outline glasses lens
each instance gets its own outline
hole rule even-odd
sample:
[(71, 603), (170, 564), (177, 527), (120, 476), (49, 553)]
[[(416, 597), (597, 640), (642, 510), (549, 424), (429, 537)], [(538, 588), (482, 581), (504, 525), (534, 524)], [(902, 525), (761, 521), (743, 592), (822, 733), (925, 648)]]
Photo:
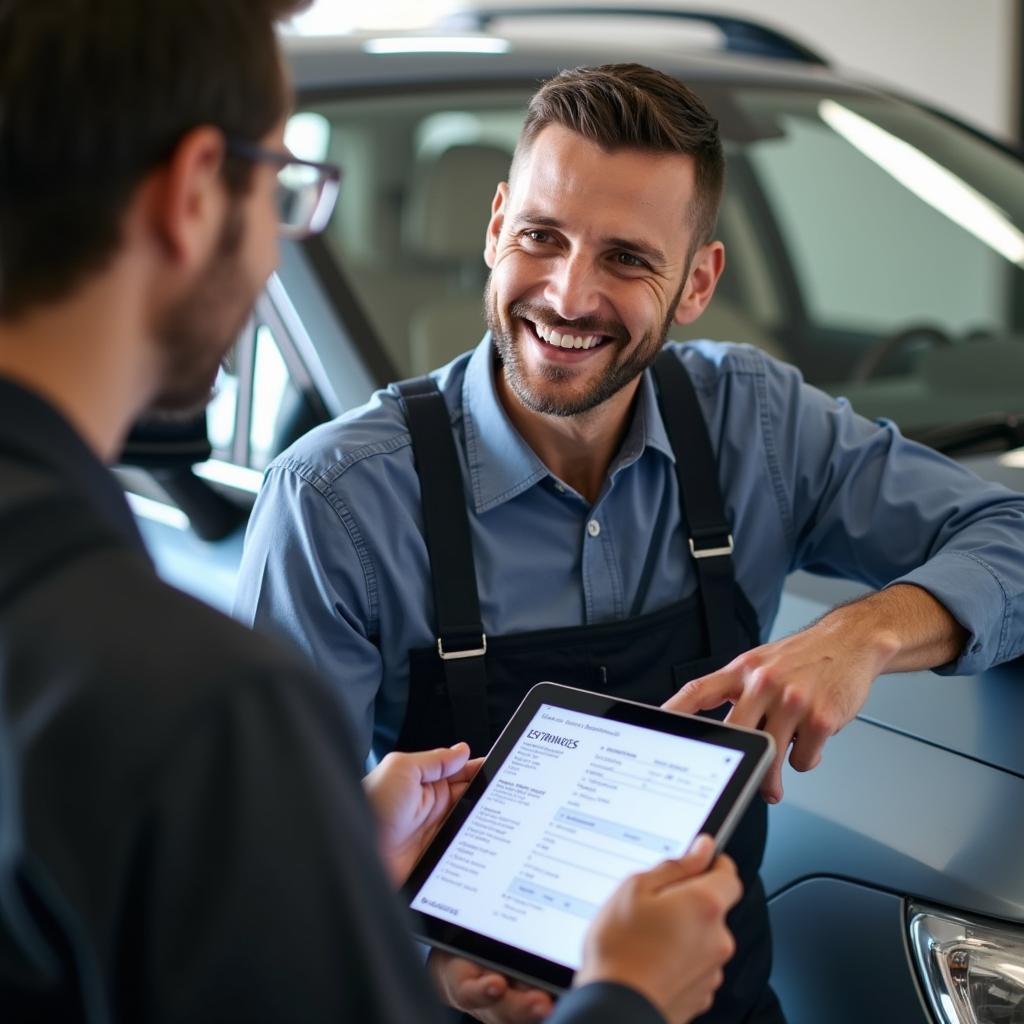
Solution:
[(318, 168), (298, 163), (288, 163), (278, 173), (278, 193), (279, 215), (282, 232), (288, 236), (305, 234), (309, 232), (316, 217), (324, 187), (324, 176)]

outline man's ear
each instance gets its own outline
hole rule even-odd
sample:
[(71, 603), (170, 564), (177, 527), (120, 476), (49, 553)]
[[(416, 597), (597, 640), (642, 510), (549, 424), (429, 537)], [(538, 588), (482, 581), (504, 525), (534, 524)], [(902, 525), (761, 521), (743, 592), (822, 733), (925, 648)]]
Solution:
[(180, 140), (169, 159), (153, 177), (149, 200), (150, 222), (169, 260), (184, 267), (201, 266), (219, 239), (228, 198), (222, 172), (225, 155), (225, 141), (221, 131), (211, 126), (194, 128)]
[(485, 238), (484, 260), (487, 266), (493, 270), (496, 258), (497, 247), (504, 221), (505, 211), (508, 202), (509, 186), (507, 182), (501, 182), (498, 186), (492, 203), (490, 219), (487, 228)]
[(715, 288), (725, 266), (725, 251), (723, 243), (716, 240), (700, 247), (692, 259), (688, 277), (673, 315), (674, 322), (681, 325), (691, 323), (697, 319), (708, 305), (714, 293)]

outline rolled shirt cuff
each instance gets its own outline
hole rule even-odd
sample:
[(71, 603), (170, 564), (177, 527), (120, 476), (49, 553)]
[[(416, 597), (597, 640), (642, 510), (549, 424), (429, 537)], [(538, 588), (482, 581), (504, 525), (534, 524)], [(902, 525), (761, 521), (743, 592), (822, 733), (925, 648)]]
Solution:
[(888, 585), (912, 584), (925, 590), (941, 603), (969, 634), (959, 657), (934, 670), (940, 674), (963, 675), (978, 673), (1019, 654), (1022, 641), (1019, 635), (1015, 638), (1010, 628), (1012, 604), (1004, 584), (995, 569), (977, 556), (964, 552), (943, 552), (935, 556), (923, 565)]

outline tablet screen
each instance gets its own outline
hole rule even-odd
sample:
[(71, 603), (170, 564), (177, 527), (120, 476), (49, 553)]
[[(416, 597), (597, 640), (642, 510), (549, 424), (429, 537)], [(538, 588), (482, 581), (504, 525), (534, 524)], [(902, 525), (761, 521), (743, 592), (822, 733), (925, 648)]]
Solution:
[(742, 750), (561, 707), (542, 702), (527, 723), (432, 870), (409, 900), (413, 909), (575, 970), (580, 965), (584, 935), (591, 919), (623, 878), (687, 851), (744, 758)]

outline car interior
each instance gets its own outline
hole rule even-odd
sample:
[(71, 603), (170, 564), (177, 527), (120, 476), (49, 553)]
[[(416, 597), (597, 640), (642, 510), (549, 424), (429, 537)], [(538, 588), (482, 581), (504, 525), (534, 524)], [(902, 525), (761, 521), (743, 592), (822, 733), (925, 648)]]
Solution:
[[(911, 194), (876, 154), (861, 152), (823, 119), (829, 101), (855, 124), (893, 125), (907, 116), (869, 99), (750, 89), (732, 91), (705, 89), (721, 115), (728, 159), (728, 184), (717, 230), (727, 249), (727, 269), (709, 309), (694, 326), (672, 329), (672, 339), (740, 340), (798, 364), (811, 382), (851, 398), (868, 415), (891, 415), (911, 434), (951, 421), (974, 421), (993, 409), (992, 381), (1016, 379), (1024, 365), (1024, 345), (1017, 345), (1021, 281), (1020, 268), (955, 223), (950, 213)], [(475, 343), (482, 331), (483, 239), (495, 184), (506, 177), (528, 90), (511, 89), (492, 93), (445, 91), (414, 97), (373, 96), (311, 105), (306, 115), (323, 119), (321, 156), (342, 162), (346, 176), (341, 205), (323, 240), (363, 309), (392, 368), (391, 379), (414, 375), (443, 364)], [(960, 167), (949, 157), (951, 128), (914, 124), (903, 133), (937, 153), (964, 175), (998, 177), (1008, 170), (993, 153), (989, 165)], [(907, 219), (912, 235), (902, 241), (860, 213), (866, 207)], [(944, 256), (941, 266), (910, 259), (924, 240)], [(1020, 401), (1014, 390), (994, 398), (1000, 412), (1013, 412)], [(831, 244), (838, 233), (848, 240), (843, 248)], [(972, 379), (985, 380), (985, 391), (972, 388)]]

